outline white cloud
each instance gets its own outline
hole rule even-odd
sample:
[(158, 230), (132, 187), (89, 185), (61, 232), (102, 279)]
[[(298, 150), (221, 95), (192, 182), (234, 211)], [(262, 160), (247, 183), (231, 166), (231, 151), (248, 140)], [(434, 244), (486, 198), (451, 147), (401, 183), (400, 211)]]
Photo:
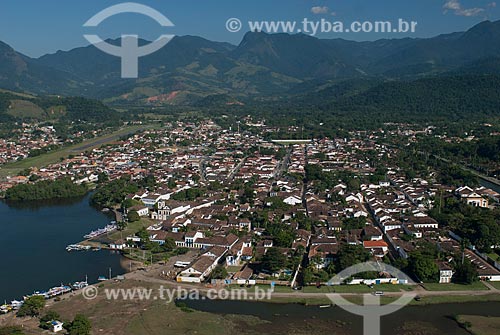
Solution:
[[(483, 8), (479, 8), (479, 7), (464, 9), (460, 3), (459, 0), (447, 0), (443, 7), (445, 15), (448, 11), (452, 11), (455, 15), (462, 16), (470, 17), (473, 16), (477, 16), (484, 12), (486, 10)], [(496, 4), (497, 3), (493, 3), (489, 5), (495, 6)]]
[(312, 7), (311, 10), (312, 13), (317, 15), (324, 14), (328, 14), (330, 10), (329, 9), (327, 6), (314, 6), (316, 7)]
[(488, 7), (492, 7), (493, 8), (497, 6), (497, 3), (496, 2), (492, 2), (488, 4)]

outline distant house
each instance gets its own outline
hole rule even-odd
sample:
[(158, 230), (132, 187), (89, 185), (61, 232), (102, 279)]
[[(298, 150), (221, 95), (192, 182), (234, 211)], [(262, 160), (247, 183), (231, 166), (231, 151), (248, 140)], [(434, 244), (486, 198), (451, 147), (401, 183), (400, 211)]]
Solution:
[(312, 264), (318, 269), (325, 268), (334, 261), (336, 255), (339, 249), (339, 245), (335, 243), (330, 244), (325, 244), (315, 245), (311, 247), (308, 255), (309, 261)]
[(383, 233), (376, 227), (369, 225), (371, 226), (366, 226), (363, 230), (362, 236), (364, 240), (377, 241), (381, 241), (383, 238)]
[(177, 276), (177, 282), (197, 283), (201, 283), (207, 279), (212, 271), (218, 265), (221, 258), (225, 255), (228, 250), (222, 247), (213, 247), (204, 254), (197, 259)]
[(290, 205), (294, 206), (302, 203), (302, 201), (298, 196), (292, 195), (294, 196), (290, 196), (284, 199), (283, 202), (289, 205)]
[(377, 241), (375, 240), (373, 241), (364, 241), (363, 244), (364, 248), (367, 249), (382, 249), (383, 252), (387, 252), (388, 250), (388, 245), (385, 241), (381, 240)]
[(149, 215), (149, 208), (147, 207), (137, 206), (135, 206), (128, 209), (129, 213), (131, 211), (136, 211), (139, 216), (144, 217)]
[(448, 263), (444, 262), (438, 262), (439, 273), (440, 273), (439, 279), (439, 283), (451, 283), (452, 278), (454, 273), (452, 268)]
[(119, 240), (109, 244), (109, 248), (113, 250), (121, 250), (125, 249), (127, 245), (125, 240), (121, 239)]
[(151, 218), (154, 220), (167, 220), (168, 218), (171, 214), (171, 208), (166, 205), (165, 201), (161, 200), (156, 204), (156, 210), (152, 212), (151, 213)]
[(469, 205), (477, 207), (486, 208), (490, 205), (488, 199), (479, 194), (474, 190), (467, 186), (466, 186), (458, 188), (455, 192), (461, 199), (463, 201)]
[(63, 327), (64, 323), (59, 321), (53, 321), (51, 322), (52, 330), (55, 333), (59, 332), (63, 330)]

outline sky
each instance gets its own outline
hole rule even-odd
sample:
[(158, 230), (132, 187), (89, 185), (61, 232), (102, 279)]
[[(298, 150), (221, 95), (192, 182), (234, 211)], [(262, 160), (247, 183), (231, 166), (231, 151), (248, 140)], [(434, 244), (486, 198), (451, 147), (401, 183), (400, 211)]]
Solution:
[[(387, 21), (396, 22), (400, 19), (418, 22), (415, 32), (401, 33), (338, 33), (328, 32), (316, 34), (317, 38), (341, 38), (360, 41), (384, 38), (423, 37), (432, 37), (440, 34), (466, 30), (478, 23), (485, 20), (495, 21), (500, 19), (500, 4), (496, 4), (495, 0), (250, 0), (137, 0), (133, 2), (149, 6), (159, 11), (173, 23), (175, 27), (162, 27), (152, 19), (143, 15), (127, 13), (110, 17), (95, 28), (82, 27), (84, 23), (100, 11), (112, 5), (123, 3), (125, 1), (107, 0), (2, 0), (0, 4), (0, 41), (7, 43), (18, 51), (32, 57), (36, 57), (61, 50), (67, 50), (90, 44), (83, 38), (83, 34), (96, 34), (103, 38), (117, 38), (124, 34), (136, 34), (145, 39), (154, 40), (162, 34), (194, 35), (217, 41), (223, 41), (238, 45), (248, 29), (248, 21), (292, 21), (302, 22), (304, 18), (313, 21), (343, 22), (346, 26), (355, 21)], [(237, 18), (244, 24), (239, 32), (229, 32), (226, 27), (226, 22), (232, 18)]]

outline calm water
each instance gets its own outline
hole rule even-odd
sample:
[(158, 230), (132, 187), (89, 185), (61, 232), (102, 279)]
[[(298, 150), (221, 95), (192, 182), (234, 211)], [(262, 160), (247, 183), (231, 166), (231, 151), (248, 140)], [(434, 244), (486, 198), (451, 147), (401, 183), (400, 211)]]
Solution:
[(13, 205), (0, 202), (0, 304), (5, 300), (17, 299), (36, 290), (44, 290), (61, 284), (84, 280), (87, 274), (89, 282), (96, 282), (99, 275), (108, 275), (110, 266), (114, 275), (125, 272), (120, 265), (121, 256), (107, 251), (91, 252), (66, 252), (65, 247), (69, 244), (76, 243), (82, 240), (85, 234), (98, 228), (102, 228), (110, 222), (111, 218), (89, 206), (88, 196), (82, 199), (53, 203)]
[[(295, 304), (281, 304), (235, 301), (186, 301), (188, 306), (197, 310), (218, 314), (231, 314), (252, 315), (271, 322), (270, 327), (279, 327), (293, 322), (298, 323), (294, 326), (299, 329), (308, 322), (312, 322), (316, 324), (325, 323), (334, 323), (338, 320), (349, 324), (345, 330), (351, 335), (363, 334), (363, 323), (362, 318), (351, 314), (338, 307), (322, 309), (316, 306), (306, 306)], [(500, 302), (486, 302), (484, 303), (443, 304), (424, 306), (408, 306), (393, 314), (381, 318), (381, 334), (404, 334), (403, 329), (411, 329), (413, 334), (468, 335), (467, 331), (459, 327), (452, 317), (456, 315), (467, 315), (500, 316)], [(430, 328), (425, 331), (419, 327)]]

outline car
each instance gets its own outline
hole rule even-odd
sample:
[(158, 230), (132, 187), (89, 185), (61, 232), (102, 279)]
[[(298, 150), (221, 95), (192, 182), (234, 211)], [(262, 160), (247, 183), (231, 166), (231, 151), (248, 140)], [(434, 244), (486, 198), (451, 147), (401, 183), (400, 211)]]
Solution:
[(377, 296), (383, 296), (384, 294), (384, 292), (382, 291), (378, 291), (374, 292), (374, 295)]

